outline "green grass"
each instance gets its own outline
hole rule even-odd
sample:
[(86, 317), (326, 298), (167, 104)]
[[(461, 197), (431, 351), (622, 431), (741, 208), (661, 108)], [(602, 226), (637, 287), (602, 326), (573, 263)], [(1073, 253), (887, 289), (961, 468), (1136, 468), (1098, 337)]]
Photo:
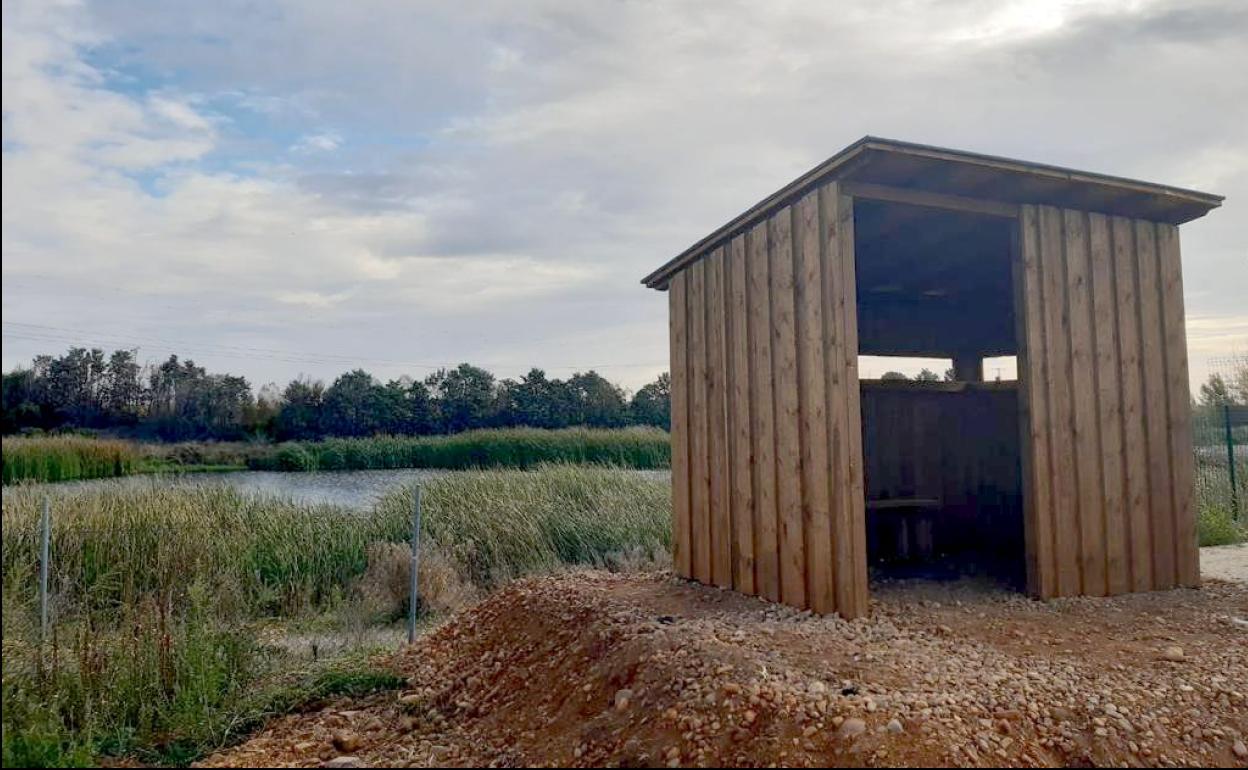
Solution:
[[(335, 693), (357, 693), (402, 686), (390, 672), (369, 668), (358, 655), (346, 664), (308, 661), (273, 641), (275, 629), (319, 627), (330, 618), (362, 617), (366, 623), (387, 621), (404, 598), (411, 507), (410, 492), (392, 494), (367, 513), (247, 496), (225, 487), (105, 486), (93, 488), (20, 485), (5, 490), (3, 509), (3, 766), (87, 764), (108, 756), (125, 756), (155, 764), (184, 764), (243, 736), (270, 716), (295, 710)], [(670, 541), (668, 485), (661, 477), (605, 467), (544, 466), (534, 471), (496, 470), (450, 474), (424, 486), (422, 563), (454, 574), (440, 578), (486, 588), (508, 577), (575, 564), (614, 565), (633, 559), (662, 558)], [(53, 638), (40, 642), (36, 593), (40, 504), (45, 494), (51, 498), (53, 517), (52, 564)], [(422, 591), (433, 597), (425, 566), (421, 570)], [(368, 602), (380, 592), (389, 602), (376, 608)]]
[(130, 442), (77, 436), (55, 436), (51, 437), (7, 437), (2, 441), (2, 477), (5, 485), (27, 480), (46, 482), (121, 476), (132, 473), (140, 458), (138, 448)]
[(610, 430), (579, 428), (548, 430), (531, 428), (478, 430), (449, 435), (413, 437), (380, 437), (283, 443), (251, 456), (247, 464), (254, 469), (294, 471), (411, 468), (467, 469), (472, 468), (530, 468), (545, 463), (592, 463), (642, 469), (668, 468), (670, 464), (670, 440), (666, 431), (650, 428), (631, 428)]

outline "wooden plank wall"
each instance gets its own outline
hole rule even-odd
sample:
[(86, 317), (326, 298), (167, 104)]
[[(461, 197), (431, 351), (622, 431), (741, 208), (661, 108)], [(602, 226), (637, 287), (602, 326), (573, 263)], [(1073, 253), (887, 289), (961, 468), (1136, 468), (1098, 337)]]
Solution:
[(1040, 596), (1101, 595), (1199, 584), (1193, 498), (1189, 393), (1177, 226), (1046, 206), (1022, 205), (1016, 264), (1022, 393), (1022, 424), (1030, 591)]
[(853, 256), (852, 203), (835, 182), (807, 194), (676, 275), (670, 286), (673, 432), (674, 553), (676, 570), (686, 577), (824, 613), (838, 612), (849, 618), (865, 614), (867, 607), (866, 545), (863, 517), (862, 442), (857, 374), (857, 326)]

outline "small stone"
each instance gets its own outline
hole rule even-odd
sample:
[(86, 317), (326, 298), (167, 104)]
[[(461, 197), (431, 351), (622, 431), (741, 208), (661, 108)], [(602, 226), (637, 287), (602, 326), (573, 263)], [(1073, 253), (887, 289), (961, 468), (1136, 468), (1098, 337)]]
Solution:
[(898, 734), (904, 732), (904, 727), (900, 721), (894, 718), (887, 723), (886, 728), (889, 733)]
[(334, 731), (332, 738), (333, 745), (339, 752), (350, 753), (359, 748), (360, 742), (359, 736), (355, 733), (347, 730)]
[(863, 719), (856, 718), (846, 718), (837, 731), (837, 736), (843, 739), (856, 737), (866, 731), (866, 725)]
[(1183, 647), (1176, 645), (1168, 645), (1162, 652), (1161, 656), (1163, 660), (1174, 662), (1179, 662), (1185, 660), (1185, 653)]
[(633, 694), (632, 689), (621, 689), (616, 692), (614, 698), (614, 705), (617, 711), (624, 711), (629, 708)]
[(758, 716), (754, 710), (746, 710), (743, 715), (743, 719), (746, 724), (752, 724)]
[(1232, 747), (1232, 751), (1235, 756), (1241, 759), (1248, 759), (1248, 748), (1242, 740), (1237, 740)]
[(366, 766), (358, 757), (352, 756), (341, 756), (322, 763), (320, 766), (324, 768), (362, 768)]

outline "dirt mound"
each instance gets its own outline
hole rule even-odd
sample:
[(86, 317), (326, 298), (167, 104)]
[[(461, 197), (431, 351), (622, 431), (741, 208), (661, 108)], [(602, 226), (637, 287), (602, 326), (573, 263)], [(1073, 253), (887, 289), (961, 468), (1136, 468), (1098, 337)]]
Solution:
[(575, 574), (517, 582), (463, 613), (389, 661), (410, 678), (411, 690), (328, 704), (318, 712), (282, 718), (242, 746), (210, 758), (213, 766), (321, 765), (455, 766), (872, 765), (1243, 765), (1248, 759), (1248, 588), (1213, 582), (1202, 590), (1041, 603), (976, 585), (875, 587), (871, 618), (853, 622), (818, 617), (660, 575)]

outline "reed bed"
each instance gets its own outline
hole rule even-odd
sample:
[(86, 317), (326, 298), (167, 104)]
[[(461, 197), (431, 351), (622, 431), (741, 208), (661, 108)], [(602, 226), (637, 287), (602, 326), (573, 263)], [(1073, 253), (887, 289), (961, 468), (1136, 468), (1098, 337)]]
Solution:
[(248, 458), (248, 466), (256, 469), (292, 471), (415, 468), (468, 469), (475, 468), (532, 468), (544, 463), (600, 464), (639, 469), (662, 469), (670, 466), (670, 442), (668, 434), (660, 429), (637, 427), (612, 430), (581, 428), (551, 430), (527, 428), (477, 430), (448, 435), (409, 437), (390, 436), (283, 443)]
[(6, 437), (2, 443), (2, 477), (5, 485), (28, 480), (44, 482), (123, 476), (134, 472), (140, 458), (139, 450), (133, 443), (119, 440), (99, 439), (81, 436), (52, 436), (48, 437)]
[[(671, 548), (670, 483), (664, 475), (586, 466), (546, 465), (533, 472), (509, 470), (485, 470), (439, 477), (425, 487), (422, 498), (423, 536), (429, 544), (454, 562), (471, 585), (487, 588), (520, 575), (551, 571), (567, 565), (615, 566), (632, 561), (664, 562)], [(411, 489), (395, 490), (377, 503), (376, 512), (382, 540), (401, 538), (409, 524), (412, 507)]]
[[(159, 764), (183, 764), (237, 737), (264, 717), (343, 688), (397, 687), (396, 680), (357, 661), (348, 669), (328, 672), (267, 643), (274, 624), (320, 623), (330, 616), (358, 614), (381, 583), (390, 607), (367, 622), (388, 622), (402, 602), (412, 493), (394, 492), (367, 513), (244, 495), (224, 485), (166, 487), (155, 476), (150, 485), (83, 488), (23, 484), (6, 489), (3, 505), (4, 766), (83, 764), (107, 756), (128, 756)], [(580, 564), (614, 566), (663, 561), (670, 541), (668, 487), (664, 476), (604, 467), (542, 466), (532, 471), (504, 470), (470, 471), (438, 478), (424, 487), (421, 589), (430, 608), (453, 609), (447, 598), (472, 596), (508, 577)], [(37, 590), (40, 506), (45, 495), (52, 501), (52, 639), (39, 641)]]

